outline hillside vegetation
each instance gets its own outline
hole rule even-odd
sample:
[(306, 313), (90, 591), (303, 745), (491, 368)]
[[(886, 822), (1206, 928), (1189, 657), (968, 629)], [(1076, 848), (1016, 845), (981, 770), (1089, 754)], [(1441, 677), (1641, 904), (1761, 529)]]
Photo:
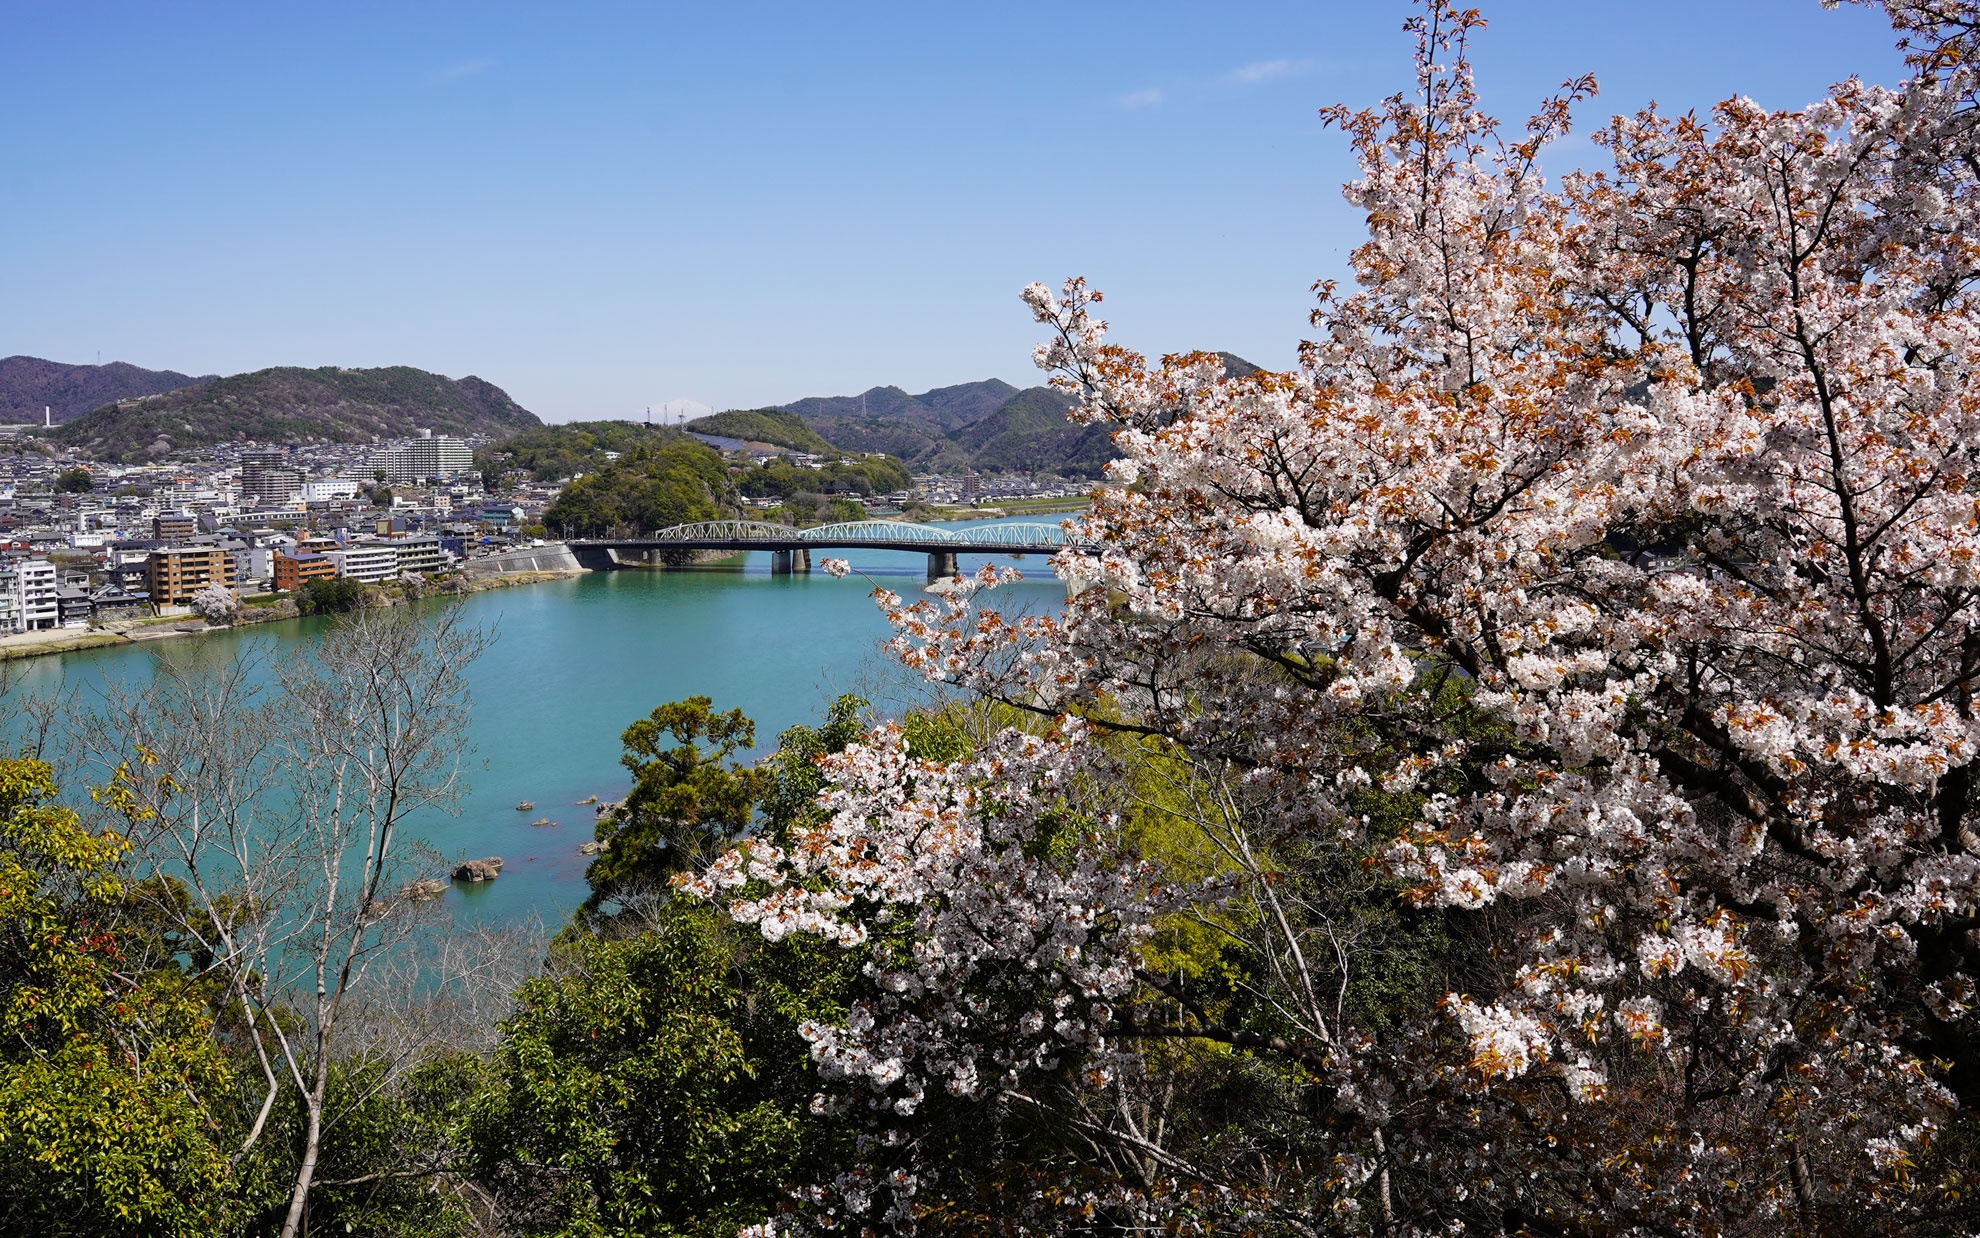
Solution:
[(713, 451), (677, 428), (637, 422), (611, 420), (579, 422), (535, 427), (485, 446), (477, 452), (477, 462), (491, 485), (508, 476), (544, 482), (604, 470), (613, 463), (612, 456), (626, 457), (628, 463), (676, 444), (686, 444)]
[(129, 460), (164, 456), (177, 449), (237, 440), (362, 442), (374, 438), (406, 437), (422, 429), (449, 435), (503, 434), (542, 424), (495, 385), (473, 376), (458, 379), (404, 366), (367, 369), (276, 367), (104, 405), (57, 429), (54, 437), (98, 458)]
[(827, 453), (837, 449), (795, 414), (784, 410), (767, 408), (747, 410), (732, 410), (708, 415), (687, 423), (684, 428), (691, 432), (768, 444), (802, 452)]
[(734, 513), (734, 488), (728, 466), (719, 451), (675, 430), (667, 438), (637, 445), (618, 459), (568, 482), (546, 513), (545, 524), (562, 536), (590, 536), (646, 532), (678, 524), (714, 519)]
[(112, 401), (153, 395), (212, 381), (216, 376), (195, 377), (169, 370), (151, 370), (121, 362), (98, 365), (73, 365), (20, 355), (0, 358), (0, 422), (42, 423), (45, 408), (59, 425)]

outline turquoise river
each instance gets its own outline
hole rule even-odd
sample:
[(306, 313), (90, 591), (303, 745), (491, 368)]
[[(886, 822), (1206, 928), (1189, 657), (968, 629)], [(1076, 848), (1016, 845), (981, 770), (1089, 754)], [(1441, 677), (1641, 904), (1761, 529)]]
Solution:
[[(411, 831), (451, 858), (501, 856), (503, 876), (482, 886), (454, 885), (445, 898), (456, 917), (562, 921), (587, 893), (578, 845), (592, 836), (593, 809), (576, 803), (586, 797), (621, 798), (630, 777), (619, 763), (622, 729), (663, 702), (705, 694), (721, 709), (740, 708), (757, 723), (758, 754), (774, 746), (778, 731), (817, 718), (841, 691), (898, 703), (913, 685), (883, 651), (891, 630), (868, 595), (874, 585), (860, 576), (771, 575), (768, 555), (759, 552), (723, 565), (676, 571), (629, 570), (597, 573), (474, 594), (460, 601), (464, 619), (493, 629), (494, 645), (468, 672), (474, 703), (467, 791), (454, 814), (419, 818)], [(25, 663), (16, 693), (76, 688), (86, 701), (107, 679), (147, 677), (157, 657), (234, 658), (256, 641), (280, 658), (284, 644), (315, 639), (322, 619), (259, 624), (234, 632), (37, 658)], [(837, 551), (874, 580), (908, 597), (920, 595), (927, 557), (919, 553)], [(1064, 596), (1045, 559), (1032, 555), (1015, 564), (1027, 579), (998, 593), (1001, 609), (1056, 610)], [(963, 556), (962, 570), (973, 571), (986, 557)], [(548, 817), (556, 827), (533, 827), (531, 820)]]

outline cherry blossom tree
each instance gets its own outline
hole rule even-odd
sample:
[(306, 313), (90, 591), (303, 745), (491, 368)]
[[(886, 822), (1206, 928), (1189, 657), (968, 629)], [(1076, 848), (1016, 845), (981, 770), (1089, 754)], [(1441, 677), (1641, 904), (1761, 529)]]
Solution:
[(191, 599), (192, 610), (211, 623), (224, 625), (233, 623), (239, 615), (241, 606), (233, 590), (220, 581), (203, 586)]
[[(1324, 283), (1297, 371), (1227, 378), (1214, 353), (1146, 359), (1109, 343), (1083, 281), (1024, 291), (1048, 338), (1037, 358), (1122, 453), (1057, 568), (1070, 593), (1061, 616), (1006, 618), (994, 608), (998, 577), (914, 606), (880, 591), (909, 666), (1041, 720), (957, 764), (918, 763), (888, 731), (830, 761), (829, 820), (783, 847), (746, 846), (687, 884), (769, 935), (810, 932), (866, 953), (878, 996), (806, 1036), (836, 1094), (874, 1114), (874, 1156), (810, 1204), (902, 1227), (917, 1213), (916, 1114), (936, 1095), (1017, 1097), (1073, 1059), (1095, 1095), (1133, 1086), (1157, 1044), (1206, 1043), (1279, 1063), (1325, 1114), (1302, 1128), (1301, 1171), (1236, 1180), (1125, 1121), (1061, 1111), (1158, 1168), (1079, 1204), (1152, 1225), (1186, 1193), (1205, 1223), (1291, 1232), (1609, 1232), (1956, 1231), (1980, 1086), (1980, 828), (1976, 828), (1974, 679), (1980, 672), (1980, 311), (1974, 292), (1980, 222), (1979, 7), (1962, 0), (1889, 0), (1914, 72), (1896, 88), (1849, 80), (1806, 109), (1776, 112), (1733, 98), (1705, 118), (1639, 110), (1594, 135), (1610, 166), (1543, 179), (1541, 159), (1595, 83), (1573, 80), (1516, 133), (1481, 113), (1467, 51), (1477, 15), (1431, 0), (1417, 19), (1417, 88), (1368, 111), (1329, 110), (1361, 166), (1346, 194), (1369, 220), (1350, 290)], [(1371, 963), (1346, 947), (1327, 901), (1302, 894), (1288, 857), (1331, 855), (1380, 875), (1400, 900), (1484, 944), (1408, 1017), (1370, 1021), (1340, 996)], [(1067, 787), (1106, 773), (1127, 738), (1185, 764), (1190, 794), (1164, 809), (1198, 833), (1202, 866), (1156, 863), (1119, 816), (1068, 809)], [(1237, 1024), (1147, 965), (1150, 941), (1179, 916), (1244, 939), (1267, 1020)]]

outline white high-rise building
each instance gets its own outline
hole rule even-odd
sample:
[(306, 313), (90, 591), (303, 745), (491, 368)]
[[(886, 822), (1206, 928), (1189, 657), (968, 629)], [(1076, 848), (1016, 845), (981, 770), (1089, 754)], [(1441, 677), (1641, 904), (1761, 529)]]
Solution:
[(373, 457), (373, 468), (395, 484), (410, 484), (433, 480), (442, 480), (473, 471), (473, 451), (464, 441), (452, 437), (426, 435), (381, 449)]

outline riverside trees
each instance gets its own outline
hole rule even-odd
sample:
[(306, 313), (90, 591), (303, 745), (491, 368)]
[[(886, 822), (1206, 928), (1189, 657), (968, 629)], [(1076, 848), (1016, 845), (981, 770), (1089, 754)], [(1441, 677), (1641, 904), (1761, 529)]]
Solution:
[(274, 694), (258, 686), (250, 661), (195, 668), (164, 662), (150, 687), (113, 691), (81, 728), (81, 747), (105, 768), (109, 792), (137, 854), (133, 900), (212, 991), (207, 995), (256, 1085), (227, 1149), (232, 1167), (250, 1166), (277, 1130), (294, 1143), (273, 1211), (284, 1238), (302, 1227), (329, 1132), (345, 1119), (357, 1120), (385, 1083), (432, 1046), (352, 1038), (349, 1017), (367, 975), (415, 931), (420, 909), (406, 888), (435, 866), (404, 834), (408, 816), (450, 803), (459, 790), (468, 698), (463, 672), (488, 639), (447, 611), (435, 616), (393, 608), (360, 611), (341, 620), (310, 656), (284, 665)]
[[(776, 843), (747, 843), (687, 886), (771, 937), (808, 932), (859, 952), (878, 991), (841, 1020), (804, 1028), (837, 1104), (868, 1115), (870, 1154), (799, 1213), (817, 1224), (956, 1216), (969, 1171), (930, 1152), (957, 1115), (1041, 1111), (1085, 1142), (1079, 1171), (1027, 1180), (1006, 1226), (1193, 1224), (1302, 1232), (1745, 1232), (1955, 1229), (1971, 1188), (1971, 1107), (1980, 1100), (1980, 833), (1974, 825), (1980, 661), (1980, 308), (1974, 300), (1980, 184), (1973, 4), (1891, 1), (1915, 74), (1893, 90), (1850, 81), (1800, 112), (1728, 100), (1707, 121), (1641, 110), (1595, 135), (1614, 166), (1543, 182), (1538, 161), (1593, 83), (1577, 80), (1510, 135), (1478, 109), (1466, 46), (1477, 16), (1433, 0), (1417, 20), (1417, 89), (1368, 112), (1331, 111), (1362, 167), (1347, 195), (1369, 215), (1352, 292), (1324, 285), (1298, 372), (1227, 379), (1210, 353), (1146, 361), (1107, 342), (1083, 282), (1024, 294), (1050, 335), (1037, 360), (1084, 401), (1076, 417), (1116, 425), (1120, 460), (1078, 531), (1103, 553), (1057, 561), (1074, 592), (1062, 617), (1004, 619), (979, 595), (889, 608), (911, 666), (1050, 721), (1042, 736), (1008, 732), (962, 763), (916, 761), (888, 731), (827, 760), (829, 818)], [(1170, 1085), (1212, 1060), (1256, 1075), (1261, 1105), (1206, 1139), (1150, 1118)], [(1151, 966), (1178, 924), (1205, 932), (1237, 969)], [(1171, 790), (1149, 795), (1119, 769), (1130, 742), (1174, 764)]]

